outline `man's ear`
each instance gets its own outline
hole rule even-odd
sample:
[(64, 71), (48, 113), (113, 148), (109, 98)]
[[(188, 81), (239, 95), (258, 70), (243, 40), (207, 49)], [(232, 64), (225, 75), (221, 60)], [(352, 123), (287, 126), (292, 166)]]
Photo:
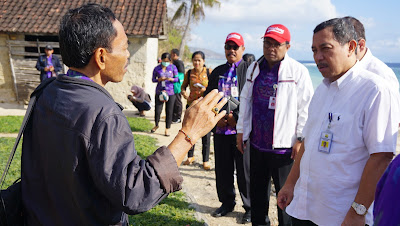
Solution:
[(105, 65), (106, 57), (107, 52), (105, 48), (97, 48), (93, 56), (96, 63), (100, 70), (104, 70), (105, 69)]
[(365, 52), (364, 51), (366, 47), (366, 43), (365, 39), (360, 39), (358, 42), (359, 47), (359, 51), (361, 52)]
[(349, 56), (353, 54), (354, 53), (355, 55), (355, 51), (357, 47), (357, 42), (355, 40), (351, 40), (349, 43), (348, 51), (349, 55)]

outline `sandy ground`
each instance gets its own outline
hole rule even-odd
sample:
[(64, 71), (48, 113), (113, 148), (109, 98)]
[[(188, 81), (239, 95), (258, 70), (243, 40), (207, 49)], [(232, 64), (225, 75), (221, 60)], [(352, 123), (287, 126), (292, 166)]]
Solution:
[[(221, 205), (217, 197), (215, 180), (213, 142), (211, 137), (211, 144), (210, 163), (212, 167), (210, 171), (206, 171), (202, 168), (201, 145), (201, 138), (196, 144), (196, 148), (194, 153), (196, 161), (192, 165), (186, 166), (181, 165), (180, 170), (184, 179), (183, 186), (183, 190), (187, 195), (188, 201), (196, 210), (196, 218), (203, 220), (206, 224), (211, 226), (228, 225), (240, 225), (240, 221), (244, 211), (242, 207), (242, 202), (238, 193), (237, 186), (235, 183), (236, 191), (236, 204), (234, 211), (223, 217), (217, 218), (212, 217), (211, 214), (217, 208)], [(161, 118), (160, 127), (155, 133), (138, 133), (151, 136), (157, 138), (160, 146), (163, 145), (168, 145), (174, 138), (181, 126), (181, 124), (172, 124), (170, 132), (171, 136), (169, 137), (164, 136), (165, 124), (164, 118)], [(0, 103), (0, 116), (7, 115), (24, 115), (27, 107), (14, 104), (8, 104)], [(275, 194), (271, 193), (269, 214), (271, 222), (271, 225), (278, 225), (277, 217), (276, 200)], [(146, 118), (154, 123), (154, 109), (147, 113)], [(135, 117), (136, 111), (128, 110), (124, 110), (125, 115), (131, 117)], [(17, 136), (14, 134), (0, 134), (0, 136)], [(400, 150), (400, 145), (398, 142), (397, 147), (397, 154)]]

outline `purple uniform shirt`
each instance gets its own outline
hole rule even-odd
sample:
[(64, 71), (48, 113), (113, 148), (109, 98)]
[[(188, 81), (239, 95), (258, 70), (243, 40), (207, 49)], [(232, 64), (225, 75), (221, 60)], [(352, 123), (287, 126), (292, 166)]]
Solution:
[(253, 92), (252, 94), (253, 98), (252, 111), (252, 131), (250, 137), (250, 141), (252, 146), (262, 152), (270, 152), (278, 154), (283, 154), (290, 153), (292, 149), (272, 149), (273, 141), (274, 122), (275, 110), (269, 108), (270, 97), (276, 97), (277, 89), (274, 89), (274, 84), (277, 88), (278, 80), (278, 74), (280, 63), (275, 64), (270, 70), (268, 63), (264, 58), (260, 65), (260, 73), (254, 82)]
[(376, 190), (374, 206), (373, 214), (374, 216), (374, 226), (396, 225), (400, 225), (400, 158), (398, 155), (388, 167), (378, 183)]
[[(52, 55), (51, 55), (47, 57), (47, 66), (53, 66), (52, 59)], [(52, 76), (52, 72), (51, 71), (47, 71), (47, 78), (53, 77)]]
[(66, 75), (70, 77), (78, 78), (94, 82), (94, 81), (85, 75), (79, 72), (69, 69), (70, 70), (68, 70)]
[[(158, 94), (163, 90), (165, 90), (169, 96), (175, 95), (174, 91), (174, 87), (173, 83), (177, 82), (179, 81), (177, 69), (175, 65), (171, 64), (167, 66), (165, 72), (162, 71), (162, 67), (161, 64), (154, 68), (153, 73), (152, 81), (155, 83), (158, 83), (156, 89), (156, 94)], [(175, 78), (173, 79), (175, 80), (171, 81), (158, 82), (158, 78), (160, 78), (160, 77)]]
[[(236, 69), (241, 62), (242, 60), (239, 61), (231, 65), (230, 66), (229, 70), (222, 76), (220, 76), (218, 83), (218, 88), (219, 92), (223, 92), (225, 97), (227, 96), (231, 96), (231, 87), (236, 86), (234, 87), (238, 87), (237, 77), (236, 73)], [(216, 127), (216, 134), (232, 135), (237, 133), (236, 128), (228, 125), (224, 127)]]

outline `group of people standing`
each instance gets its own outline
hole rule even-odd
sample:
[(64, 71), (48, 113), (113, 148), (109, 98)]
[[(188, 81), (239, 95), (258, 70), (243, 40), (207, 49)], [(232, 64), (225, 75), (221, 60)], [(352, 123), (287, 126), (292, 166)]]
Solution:
[[(397, 138), (399, 103), (399, 82), (391, 69), (372, 55), (366, 44), (364, 26), (354, 17), (343, 17), (326, 21), (315, 27), (312, 48), (317, 66), (324, 78), (315, 95), (310, 76), (306, 67), (288, 55), (291, 37), (288, 28), (281, 24), (275, 24), (268, 27), (263, 37), (263, 56), (251, 64), (242, 58), (245, 48), (243, 37), (238, 33), (230, 33), (225, 40), (225, 54), (227, 62), (211, 71), (204, 66), (205, 55), (200, 50), (192, 55), (193, 68), (186, 73), (181, 90), (182, 96), (188, 100), (188, 107), (193, 100), (205, 95), (217, 88), (229, 100), (224, 108), (227, 112), (213, 130), (216, 180), (218, 197), (222, 205), (211, 214), (215, 217), (226, 216), (236, 205), (234, 183), (235, 171), (240, 194), (245, 212), (241, 222), (246, 223), (251, 221), (253, 225), (269, 225), (268, 212), (272, 178), (278, 198), (278, 220), (280, 225), (331, 225), (360, 223), (372, 225), (372, 204), (377, 183), (393, 156)], [(208, 170), (210, 136), (209, 132), (203, 139), (203, 167)], [(192, 147), (184, 164), (191, 164), (194, 160)], [(382, 223), (387, 221), (381, 217), (374, 223)], [(186, 94), (186, 86), (190, 86), (190, 95)], [(388, 212), (377, 210), (382, 216)], [(376, 208), (386, 208), (382, 205)]]

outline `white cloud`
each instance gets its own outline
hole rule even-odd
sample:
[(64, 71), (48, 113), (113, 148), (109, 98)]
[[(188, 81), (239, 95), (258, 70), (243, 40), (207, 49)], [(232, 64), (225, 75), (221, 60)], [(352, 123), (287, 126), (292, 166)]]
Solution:
[(356, 18), (359, 19), (362, 24), (363, 24), (365, 29), (368, 30), (366, 29), (373, 28), (376, 24), (375, 19), (371, 17), (367, 18), (368, 17), (364, 17), (360, 16), (362, 17)]

